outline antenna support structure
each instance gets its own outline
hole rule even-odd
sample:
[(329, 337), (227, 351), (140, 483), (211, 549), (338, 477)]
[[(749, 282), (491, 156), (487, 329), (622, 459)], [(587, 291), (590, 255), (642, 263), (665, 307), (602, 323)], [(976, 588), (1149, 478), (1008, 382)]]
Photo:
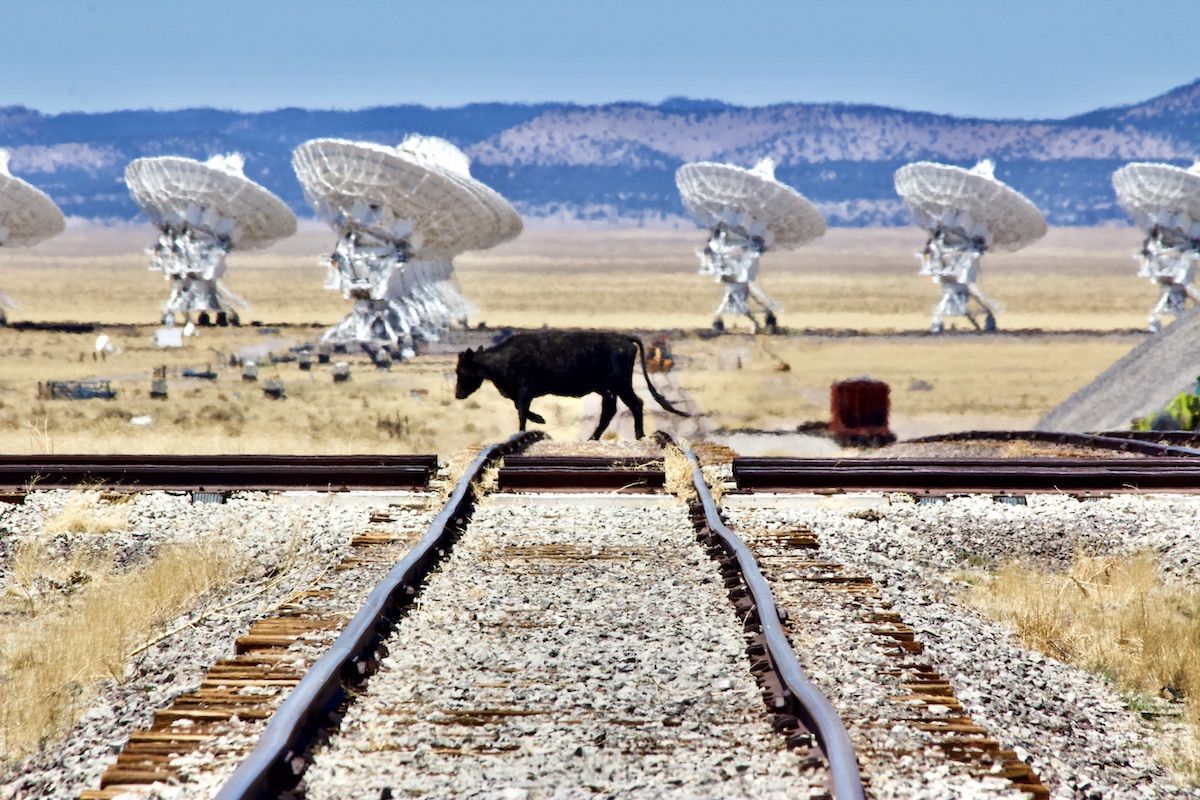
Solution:
[(174, 325), (178, 316), (186, 326), (194, 313), (200, 325), (240, 324), (236, 309), (247, 309), (249, 305), (225, 286), (226, 258), (231, 251), (261, 248), (296, 232), (295, 216), (278, 197), (243, 175), (244, 160), (240, 154), (217, 155), (203, 162), (188, 158), (167, 156), (136, 159), (126, 166), (125, 179), (134, 200), (160, 231), (154, 247), (148, 251), (151, 270), (161, 271), (171, 285), (171, 292), (161, 311), (164, 325)]
[(523, 229), (519, 215), (503, 197), (470, 176), (468, 156), (448, 141), (413, 134), (396, 147), (335, 139), (313, 139), (298, 146), (291, 161), (311, 206), (335, 231), (338, 238), (332, 253), (324, 257), (327, 270), (324, 288), (340, 292), (355, 304), (348, 315), (321, 334), (321, 341), (336, 345), (355, 345), (370, 351), (398, 350), (401, 357), (412, 355), (418, 342), (435, 341), (454, 325), (466, 326), (469, 315), (477, 311), (453, 282), (453, 257), (463, 251), (489, 248), (514, 237)]
[[(770, 249), (789, 249), (801, 246), (824, 234), (826, 225), (819, 211), (804, 196), (775, 179), (773, 159), (765, 158), (750, 170), (728, 164), (703, 162), (685, 164), (677, 170), (676, 181), (684, 205), (692, 216), (710, 232), (705, 247), (695, 250), (700, 262), (699, 274), (715, 276), (725, 291), (715, 311), (713, 329), (725, 330), (724, 315), (746, 316), (756, 333), (764, 329), (774, 331), (782, 308), (762, 290), (757, 281), (761, 256)], [(752, 300), (764, 318), (761, 326), (751, 306)]]
[(184, 323), (190, 322), (192, 313), (196, 312), (198, 324), (239, 325), (240, 319), (234, 308), (246, 309), (247, 304), (228, 290), (221, 281), (226, 271), (226, 255), (231, 247), (229, 242), (203, 228), (183, 225), (178, 228), (171, 226), (161, 227), (159, 237), (153, 249), (149, 250), (151, 271), (162, 271), (165, 279), (171, 282), (171, 292), (162, 309), (162, 322), (167, 325), (174, 325), (177, 314)]
[[(928, 232), (925, 248), (917, 256), (921, 264), (919, 274), (930, 276), (941, 289), (941, 298), (933, 310), (929, 332), (942, 333), (948, 317), (965, 317), (975, 329), (988, 332), (996, 330), (996, 316), (1004, 309), (979, 287), (980, 262), (984, 254), (992, 250), (1015, 251), (1046, 234), (1047, 227), (1043, 215), (1026, 197), (994, 177), (994, 162), (985, 159), (970, 169), (929, 162), (915, 162), (900, 168), (895, 174), (895, 188), (917, 224)], [(971, 310), (972, 299), (983, 314), (982, 325)]]
[[(964, 316), (976, 329), (990, 332), (996, 330), (995, 316), (1003, 310), (978, 287), (979, 262), (987, 247), (984, 238), (979, 236), (966, 237), (961, 230), (949, 230), (939, 227), (931, 231), (923, 252), (916, 254), (921, 263), (920, 274), (930, 276), (941, 289), (941, 301), (934, 307), (930, 331), (936, 333), (943, 332), (946, 317)], [(981, 308), (985, 317), (981, 326), (969, 308), (972, 298)]]
[(1146, 234), (1140, 249), (1134, 256), (1139, 266), (1137, 276), (1147, 278), (1160, 289), (1160, 294), (1147, 319), (1147, 329), (1154, 334), (1161, 331), (1163, 315), (1180, 315), (1187, 309), (1189, 301), (1200, 302), (1200, 295), (1195, 286), (1197, 266), (1200, 261), (1200, 161), (1186, 169), (1167, 164), (1134, 162), (1113, 172), (1112, 181), (1119, 203)]

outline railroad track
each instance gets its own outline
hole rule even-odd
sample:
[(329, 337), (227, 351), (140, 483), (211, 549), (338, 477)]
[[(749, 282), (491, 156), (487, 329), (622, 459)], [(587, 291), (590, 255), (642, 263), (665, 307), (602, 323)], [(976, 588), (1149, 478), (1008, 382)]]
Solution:
[[(680, 796), (721, 796), (721, 782), (786, 779), (789, 791), (805, 796), (862, 797), (861, 763), (868, 779), (931, 741), (970, 775), (1004, 776), (1035, 797), (1048, 794), (1032, 770), (961, 710), (947, 679), (920, 658), (922, 646), (867, 576), (821, 556), (819, 542), (811, 531), (747, 530), (752, 553), (725, 522), (690, 451), (695, 502), (689, 512), (662, 507), (666, 472), (661, 457), (566, 459), (518, 454), (534, 437), (526, 436), (483, 450), (421, 540), (364, 533), (342, 570), (371, 569), (386, 574), (355, 615), (323, 609), (329, 590), (303, 597), (241, 638), (235, 657), (215, 666), (199, 690), (160, 714), (153, 729), (134, 736), (99, 788), (82, 794), (88, 800), (102, 800), (159, 781), (179, 781), (214, 759), (245, 758), (216, 794), (221, 798), (266, 797), (289, 791), (314, 798), (362, 793), (354, 773), (375, 775), (367, 790), (382, 797), (431, 790), (427, 776), (436, 776), (444, 793), (459, 779), (485, 782), (494, 762), (503, 787), (534, 773), (546, 787), (583, 779), (595, 791), (629, 791), (654, 785)], [(835, 706), (805, 676), (786, 638), (806, 637), (831, 617), (846, 621), (892, 660), (866, 667), (897, 714), (842, 724)], [(711, 593), (708, 582), (730, 601), (734, 626), (690, 630), (673, 611)], [(687, 675), (716, 690), (717, 699), (694, 708), (661, 690), (673, 675)], [(500, 460), (493, 499), (475, 510), (484, 471)], [(668, 661), (669, 642), (715, 646), (717, 650), (688, 650), (683, 662)], [(852, 487), (859, 464), (820, 464)], [(882, 742), (874, 731), (901, 726), (910, 734), (900, 745)], [(663, 631), (648, 650), (639, 631), (651, 619)], [(319, 643), (323, 656), (297, 656), (298, 642)], [(560, 493), (605, 491), (602, 504)], [(706, 558), (716, 559), (719, 571), (704, 579)], [(710, 603), (695, 619), (721, 617)], [(546, 735), (554, 752), (529, 745)], [(696, 676), (696, 663), (724, 671)], [(737, 683), (747, 673), (756, 677), (757, 687)], [(682, 594), (660, 593), (663, 583), (682, 589)], [(1141, 460), (1105, 462), (1118, 470)], [(716, 730), (725, 750), (702, 733)], [(343, 732), (330, 734), (330, 713)]]
[[(795, 642), (827, 640), (830, 627), (842, 634), (836, 650), (837, 672), (862, 675), (862, 681), (850, 689), (827, 680), (822, 687), (837, 705), (861, 705), (862, 697), (848, 697), (855, 692), (872, 694), (870, 717), (845, 715), (857, 757), (865, 774), (888, 773), (897, 763), (936, 748), (949, 758), (965, 766), (976, 778), (1004, 778), (1034, 798), (1047, 798), (1050, 793), (1033, 768), (995, 738), (997, 734), (970, 717), (956, 696), (950, 681), (924, 654), (924, 645), (918, 635), (886, 599), (870, 575), (834, 560), (822, 551), (820, 537), (807, 527), (779, 527), (769, 511), (733, 514), (738, 520), (737, 530), (754, 552), (778, 600), (793, 612), (788, 619)], [(810, 655), (813, 665), (834, 672), (828, 652)]]
[[(580, 513), (579, 501), (531, 503), (526, 495), (488, 505), (493, 518), (469, 523), (473, 480), (496, 457), (525, 443), (522, 439), (482, 453), (425, 536), (405, 554), (320, 659), (308, 666), (294, 655), (297, 638), (326, 638), (344, 623), (320, 613), (318, 596), (302, 597), (278, 618), (261, 622), (239, 641), (237, 656), (213, 668), (201, 689), (158, 715), (154, 730), (135, 735), (99, 788), (82, 795), (93, 800), (115, 796), (152, 781), (179, 780), (190, 754), (203, 760), (231, 746), (249, 720), (269, 718), (258, 745), (219, 792), (220, 797), (272, 796), (295, 779), (293, 768), (301, 758), (313, 760), (304, 789), (320, 797), (321, 755), (302, 756), (316, 720), (348, 700), (347, 690), (375, 672), (389, 647), (411, 654), (412, 648), (383, 644), (383, 634), (422, 630), (419, 615), (426, 607), (444, 615), (445, 604), (434, 603), (436, 587), (474, 586), (476, 580), (517, 582), (496, 588), (483, 612), (501, 602), (513, 605), (478, 631), (541, 629), (538, 604), (513, 601), (529, 581), (540, 581), (542, 590), (564, 592), (564, 581), (584, 581), (575, 594), (593, 599), (589, 612), (569, 620), (568, 629), (592, 624), (593, 635), (574, 640), (615, 646), (611, 652), (545, 656), (560, 661), (550, 672), (560, 693), (563, 668), (582, 662), (592, 670), (574, 682), (583, 687), (611, 672), (608, 663), (632, 664), (640, 660), (657, 672), (648, 681), (629, 678), (596, 691), (611, 692), (611, 705), (594, 696), (567, 713), (567, 731), (587, 733), (568, 758), (581, 748), (597, 750), (596, 782), (621, 782), (610, 762), (632, 759), (644, 770), (646, 760), (662, 765), (683, 763), (663, 785), (686, 793), (698, 774), (708, 783), (743, 779), (743, 772), (809, 786), (811, 796), (826, 796), (823, 749), (838, 738), (793, 700), (787, 679), (771, 678), (783, 657), (770, 654), (760, 634), (744, 641), (738, 623), (699, 633), (687, 628), (696, 621), (672, 612), (681, 596), (654, 598), (655, 586), (683, 582), (712, 583), (707, 609), (695, 619), (725, 615), (755, 627), (757, 616), (723, 600), (722, 579), (740, 602), (749, 595), (736, 568), (714, 571), (682, 505), (665, 509), (645, 483), (662, 484), (662, 458), (595, 462), (547, 472), (548, 463), (514, 457), (497, 483), (531, 482), (528, 466), (553, 490), (574, 479), (576, 489), (606, 488), (605, 501)], [(499, 675), (478, 679), (466, 707), (443, 707), (440, 737), (465, 732), (468, 744), (497, 726), (495, 751), (470, 744), (440, 754), (453, 760), (507, 752), (502, 729), (546, 712), (524, 707), (535, 688)], [(700, 709), (688, 708), (703, 692), (693, 687), (672, 701), (668, 692), (622, 697), (677, 678), (686, 675), (720, 696)], [(640, 617), (650, 615), (666, 626), (675, 645), (639, 655)], [(534, 522), (567, 516), (600, 538), (583, 546), (575, 539), (580, 531), (551, 522), (546, 542), (528, 539)], [(838, 798), (863, 796), (852, 754), (843, 747), (853, 778), (834, 777)], [(502, 546), (488, 538), (500, 520), (531, 513)], [(610, 604), (626, 603), (630, 640), (612, 635)], [(385, 669), (371, 679), (365, 698), (345, 709), (346, 716), (358, 712), (389, 676), (412, 671)], [(420, 607), (412, 605), (424, 577), (457, 539), (453, 552), (422, 592)], [(744, 650), (756, 657), (754, 672), (766, 678), (762, 688), (748, 685)], [(443, 579), (460, 557), (474, 553), (461, 581)], [(672, 752), (671, 732), (694, 761), (690, 768)], [(628, 580), (646, 562), (652, 562), (654, 579)], [(689, 653), (680, 664), (658, 661), (681, 647)], [(730, 740), (743, 742), (735, 763), (730, 763)], [(397, 544), (367, 539), (355, 543), (361, 548)], [(728, 556), (723, 547), (709, 540), (710, 554)], [(646, 517), (669, 516), (647, 529)], [(711, 674), (691, 676), (698, 663)], [(546, 671), (529, 670), (532, 683)], [(691, 603), (694, 585), (682, 594)], [(569, 595), (562, 608), (578, 604)], [(690, 652), (692, 646), (720, 651)], [(783, 745), (801, 749), (800, 758)]]

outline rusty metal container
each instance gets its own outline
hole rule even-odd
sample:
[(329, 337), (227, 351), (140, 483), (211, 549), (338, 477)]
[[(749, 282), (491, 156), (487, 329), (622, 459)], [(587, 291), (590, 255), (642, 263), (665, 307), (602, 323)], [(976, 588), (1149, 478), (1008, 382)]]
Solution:
[(831, 431), (835, 439), (841, 446), (877, 447), (892, 443), (896, 438), (890, 431), (888, 419), (890, 407), (890, 387), (884, 382), (862, 378), (832, 383), (831, 389)]

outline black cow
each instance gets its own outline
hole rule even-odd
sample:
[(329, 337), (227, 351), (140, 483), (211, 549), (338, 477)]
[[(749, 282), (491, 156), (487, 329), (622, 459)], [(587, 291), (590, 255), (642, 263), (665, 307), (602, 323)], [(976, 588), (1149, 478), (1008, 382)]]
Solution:
[(602, 396), (602, 408), (598, 425), (591, 438), (598, 440), (615, 415), (617, 397), (621, 399), (633, 414), (637, 439), (644, 437), (643, 402), (632, 389), (632, 375), (638, 356), (651, 394), (664, 409), (681, 416), (691, 416), (673, 407), (651, 384), (647, 373), (643, 343), (636, 337), (616, 332), (596, 331), (546, 330), (515, 334), (494, 347), (462, 350), (458, 358), (456, 397), (463, 400), (477, 390), (485, 379), (491, 380), (501, 395), (512, 400), (518, 411), (520, 430), (525, 431), (527, 421), (544, 424), (544, 418), (529, 410), (533, 398), (545, 395), (580, 397), (595, 392)]

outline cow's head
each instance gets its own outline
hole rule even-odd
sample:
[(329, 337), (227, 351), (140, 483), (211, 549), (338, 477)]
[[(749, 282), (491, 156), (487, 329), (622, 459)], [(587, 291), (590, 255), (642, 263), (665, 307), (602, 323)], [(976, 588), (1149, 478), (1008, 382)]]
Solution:
[(468, 349), (460, 352), (456, 370), (457, 378), (455, 394), (457, 399), (465, 399), (477, 390), (482, 384), (484, 377), (475, 361), (475, 350)]

